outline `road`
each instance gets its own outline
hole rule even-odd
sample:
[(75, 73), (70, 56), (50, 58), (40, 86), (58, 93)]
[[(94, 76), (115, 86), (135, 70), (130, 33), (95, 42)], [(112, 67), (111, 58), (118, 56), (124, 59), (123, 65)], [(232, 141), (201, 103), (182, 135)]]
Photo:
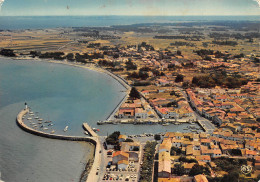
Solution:
[[(211, 124), (213, 123), (209, 120), (203, 117), (198, 113), (195, 111), (193, 111), (193, 113), (197, 121), (199, 121), (203, 127), (206, 131), (207, 132), (208, 132), (212, 133), (215, 129), (216, 128), (214, 124)], [(191, 104), (185, 91), (181, 88), (179, 88), (179, 91), (182, 93), (186, 100), (189, 104), (190, 108), (193, 110), (191, 106)]]

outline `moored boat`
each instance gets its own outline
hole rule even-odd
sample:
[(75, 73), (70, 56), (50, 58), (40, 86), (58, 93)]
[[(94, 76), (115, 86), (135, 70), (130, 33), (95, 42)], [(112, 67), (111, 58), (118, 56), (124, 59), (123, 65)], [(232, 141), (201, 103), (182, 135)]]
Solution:
[(65, 132), (68, 130), (68, 126), (67, 125), (64, 129), (64, 133)]
[(168, 123), (165, 123), (161, 125), (165, 126), (168, 126), (170, 124)]

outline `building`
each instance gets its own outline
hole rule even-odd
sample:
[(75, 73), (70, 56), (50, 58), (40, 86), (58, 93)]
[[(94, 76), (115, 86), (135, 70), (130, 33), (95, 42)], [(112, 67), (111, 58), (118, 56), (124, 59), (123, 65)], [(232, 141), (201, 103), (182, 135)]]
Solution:
[(125, 152), (121, 151), (116, 151), (118, 152), (114, 152), (112, 158), (112, 164), (118, 164), (118, 162), (123, 160), (128, 161), (129, 161), (129, 154)]
[(170, 154), (171, 153), (167, 152), (164, 151), (159, 153), (159, 160), (158, 173), (158, 177), (161, 178), (169, 178), (171, 174), (171, 163)]
[(122, 142), (121, 145), (121, 151), (123, 151), (129, 154), (129, 160), (131, 161), (135, 161), (135, 162), (139, 161), (140, 142)]
[(127, 138), (127, 136), (125, 135), (119, 135), (118, 139), (120, 144), (120, 142), (124, 142)]
[(201, 175), (198, 175), (194, 176), (194, 182), (208, 182), (208, 181), (205, 175), (199, 174)]
[(127, 169), (129, 162), (126, 160), (122, 160), (118, 161), (117, 166), (118, 164), (118, 169)]

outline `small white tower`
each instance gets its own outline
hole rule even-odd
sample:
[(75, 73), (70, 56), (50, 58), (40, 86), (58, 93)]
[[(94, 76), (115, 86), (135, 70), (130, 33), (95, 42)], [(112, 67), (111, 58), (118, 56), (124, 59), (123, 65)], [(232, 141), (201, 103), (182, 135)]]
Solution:
[(25, 103), (25, 108), (27, 111), (28, 107), (28, 106), (26, 102)]

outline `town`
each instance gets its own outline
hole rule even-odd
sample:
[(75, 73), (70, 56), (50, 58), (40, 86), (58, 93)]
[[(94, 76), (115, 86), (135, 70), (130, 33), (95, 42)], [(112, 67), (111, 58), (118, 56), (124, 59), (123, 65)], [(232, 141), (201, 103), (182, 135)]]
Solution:
[[(136, 181), (181, 182), (256, 181), (260, 179), (260, 113), (259, 34), (257, 30), (258, 23), (253, 22), (249, 25), (241, 23), (226, 25), (213, 22), (211, 24), (199, 25), (195, 23), (186, 23), (175, 25), (140, 25), (97, 28), (75, 28), (64, 30), (59, 29), (46, 31), (38, 30), (40, 36), (33, 36), (36, 30), (27, 30), (22, 33), (30, 38), (26, 40), (19, 36), (20, 31), (4, 31), (0, 32), (2, 39), (1, 45), (7, 48), (0, 51), (0, 55), (12, 57), (28, 58), (53, 59), (57, 61), (105, 69), (118, 77), (131, 87), (128, 94), (119, 106), (117, 111), (106, 121), (97, 121), (98, 125), (111, 124), (142, 124), (149, 125), (160, 124), (164, 126), (190, 123), (185, 132), (144, 133), (139, 135), (126, 135), (117, 131), (106, 137), (101, 137), (102, 145), (102, 165), (97, 168), (96, 174), (100, 181)], [(48, 41), (48, 37), (53, 39), (51, 48), (40, 46), (36, 49), (35, 40)], [(26, 48), (18, 43), (27, 41)], [(231, 32), (230, 34), (222, 33), (223, 30)], [(52, 37), (58, 34), (55, 41)], [(11, 42), (8, 37), (12, 37)]]

